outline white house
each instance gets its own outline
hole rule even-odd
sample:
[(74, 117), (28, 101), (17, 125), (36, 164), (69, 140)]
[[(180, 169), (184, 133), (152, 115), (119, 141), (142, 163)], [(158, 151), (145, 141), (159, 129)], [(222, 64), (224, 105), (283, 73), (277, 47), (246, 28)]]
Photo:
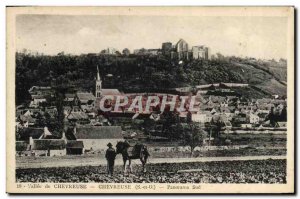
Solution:
[(245, 128), (251, 128), (252, 126), (252, 124), (245, 123), (240, 125), (242, 126), (240, 127)]
[(84, 151), (87, 150), (97, 151), (104, 152), (107, 148), (107, 144), (110, 142), (115, 147), (118, 141), (122, 141), (124, 140), (121, 127), (119, 126), (78, 126), (80, 127), (75, 127), (73, 133), (77, 141), (82, 141), (84, 146)]
[(66, 141), (65, 139), (61, 139), (55, 136), (49, 131), (47, 127), (44, 127), (44, 131), (37, 139), (37, 135), (35, 135), (36, 139), (31, 135), (30, 134), (29, 141), (29, 150), (32, 152), (30, 153), (36, 156), (61, 156), (66, 155)]
[(206, 114), (204, 113), (195, 113), (197, 114), (192, 114), (192, 118), (191, 118), (193, 122), (205, 123), (206, 121)]
[(249, 116), (250, 123), (253, 124), (258, 124), (260, 120), (260, 117), (258, 115), (251, 113)]

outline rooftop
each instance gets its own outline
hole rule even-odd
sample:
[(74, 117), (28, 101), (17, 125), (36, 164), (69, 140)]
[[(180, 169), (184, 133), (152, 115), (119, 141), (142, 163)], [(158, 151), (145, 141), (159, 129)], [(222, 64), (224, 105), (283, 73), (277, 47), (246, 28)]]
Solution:
[(89, 127), (76, 127), (74, 134), (77, 140), (78, 139), (123, 139), (122, 130), (120, 126), (91, 126)]

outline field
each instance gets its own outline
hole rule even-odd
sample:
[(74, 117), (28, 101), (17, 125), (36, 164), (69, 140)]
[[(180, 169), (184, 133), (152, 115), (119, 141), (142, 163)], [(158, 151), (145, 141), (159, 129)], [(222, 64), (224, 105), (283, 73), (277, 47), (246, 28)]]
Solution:
[[(133, 161), (133, 173), (128, 176), (124, 177), (122, 169), (122, 159), (120, 155), (117, 156), (115, 164), (115, 173), (113, 177), (106, 175), (106, 161), (104, 155), (100, 153), (75, 156), (37, 157), (32, 156), (22, 157), (16, 157), (16, 178), (18, 182), (115, 182), (119, 183), (128, 182), (146, 182), (175, 183), (286, 183), (286, 134), (266, 134), (221, 134), (222, 139), (230, 139), (234, 145), (244, 145), (249, 147), (234, 149), (194, 151), (192, 155), (189, 151), (158, 151), (152, 150), (151, 155), (148, 161), (146, 174), (141, 172), (141, 164), (138, 159)], [(148, 148), (155, 147), (162, 148), (171, 146), (161, 143), (160, 145), (154, 144), (153, 147), (150, 143)], [(182, 170), (189, 170), (184, 172), (179, 172)]]
[(234, 145), (247, 145), (253, 147), (286, 147), (287, 134), (263, 134), (265, 133), (257, 134), (245, 133), (243, 134), (231, 133), (233, 134), (221, 134), (220, 137), (221, 140), (230, 139), (233, 146)]
[[(286, 149), (266, 149), (244, 148), (245, 149), (225, 150), (211, 150), (207, 151), (195, 152), (191, 156), (190, 152), (152, 152), (148, 162), (155, 163), (168, 162), (172, 162), (175, 160), (183, 160), (191, 159), (195, 161), (215, 160), (226, 159), (240, 158), (251, 159), (252, 157), (256, 157), (260, 158), (277, 156), (281, 157), (285, 157), (286, 153)], [(30, 156), (16, 157), (16, 168), (33, 168), (55, 167), (60, 167), (89, 166), (94, 166), (103, 164), (107, 164), (104, 155), (105, 154), (87, 154), (83, 155), (46, 157), (38, 157)], [(121, 155), (117, 155), (115, 164), (122, 165), (122, 160)]]
[(111, 177), (106, 174), (106, 166), (102, 165), (98, 166), (64, 167), (57, 168), (55, 167), (48, 168), (24, 169), (16, 169), (16, 178), (17, 182), (68, 182), (81, 183), (86, 182), (109, 183), (192, 183), (286, 183), (286, 160), (276, 160), (266, 159), (268, 160), (232, 161), (219, 162), (221, 161), (203, 162), (167, 163), (147, 164), (147, 173), (141, 173), (141, 165), (133, 165), (133, 173), (125, 177), (122, 171), (122, 167), (119, 165), (115, 167), (115, 174)]

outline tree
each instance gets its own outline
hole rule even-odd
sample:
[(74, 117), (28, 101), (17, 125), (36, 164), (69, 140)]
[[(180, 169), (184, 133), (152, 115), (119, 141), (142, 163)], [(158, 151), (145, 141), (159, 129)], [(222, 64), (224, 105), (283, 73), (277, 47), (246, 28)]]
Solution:
[(280, 121), (287, 121), (287, 110), (285, 105), (281, 111), (279, 118)]
[(130, 52), (128, 48), (124, 48), (126, 49), (123, 49), (122, 53), (124, 54), (122, 55), (129, 56), (130, 54)]
[(211, 121), (210, 126), (211, 136), (213, 136), (216, 140), (216, 138), (219, 139), (221, 131), (223, 124), (223, 122), (219, 119), (215, 121), (213, 120)]
[(121, 55), (120, 51), (115, 51), (115, 53), (117, 56), (121, 56), (122, 54)]
[(190, 146), (191, 154), (192, 157), (193, 151), (197, 146), (202, 146), (205, 138), (207, 137), (207, 132), (202, 129), (199, 124), (194, 123), (190, 123), (186, 125), (184, 129), (184, 138), (183, 140), (185, 145), (186, 145)]
[(179, 137), (178, 132), (176, 126), (179, 122), (179, 118), (177, 113), (174, 111), (165, 110), (162, 114), (161, 116), (162, 130), (163, 135), (167, 136), (170, 140), (171, 139)]
[(273, 128), (276, 124), (276, 118), (277, 120), (275, 113), (274, 112), (274, 108), (272, 107), (270, 112), (268, 116), (266, 117), (270, 120), (270, 124)]
[(100, 54), (106, 54), (108, 52), (106, 51), (108, 50), (104, 49), (102, 50), (101, 50)]

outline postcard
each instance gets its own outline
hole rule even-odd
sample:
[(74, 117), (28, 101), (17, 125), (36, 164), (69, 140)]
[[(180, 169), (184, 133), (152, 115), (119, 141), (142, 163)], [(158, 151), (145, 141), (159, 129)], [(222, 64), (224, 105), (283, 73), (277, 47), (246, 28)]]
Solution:
[(294, 97), (294, 7), (42, 7), (37, 6), (19, 7), (7, 7), (7, 163), (7, 193), (84, 193), (107, 194), (194, 194), (257, 193), (294, 193)]

